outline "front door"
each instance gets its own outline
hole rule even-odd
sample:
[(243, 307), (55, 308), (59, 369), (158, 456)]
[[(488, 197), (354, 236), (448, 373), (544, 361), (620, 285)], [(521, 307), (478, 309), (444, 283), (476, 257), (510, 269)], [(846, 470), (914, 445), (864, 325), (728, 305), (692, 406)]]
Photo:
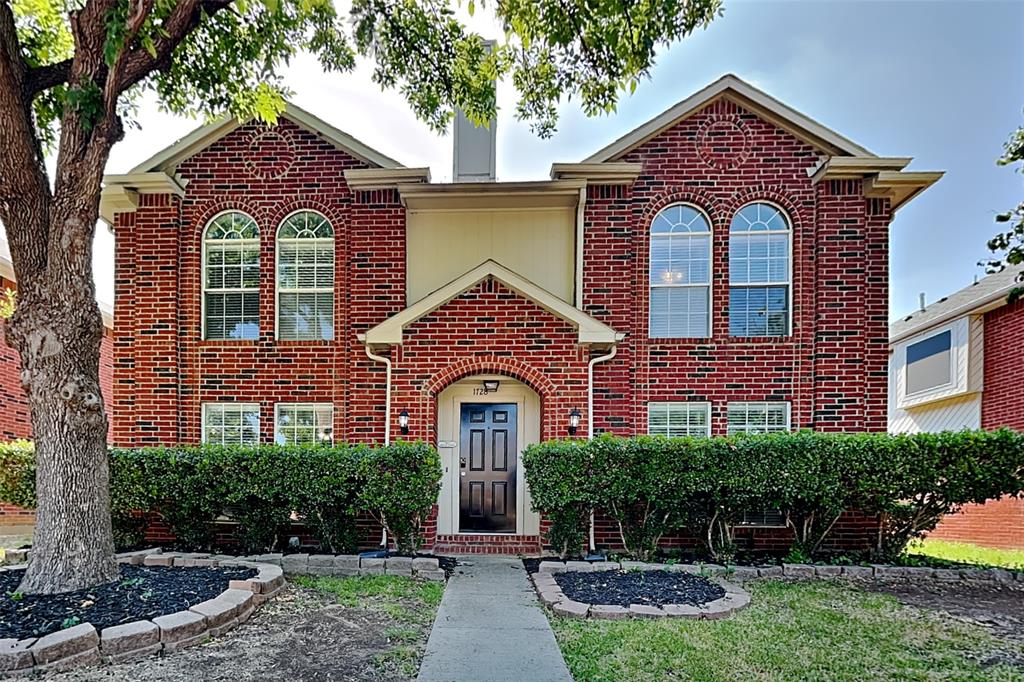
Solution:
[(465, 403), (461, 405), (460, 452), (460, 532), (516, 532), (517, 405), (513, 403), (487, 404)]

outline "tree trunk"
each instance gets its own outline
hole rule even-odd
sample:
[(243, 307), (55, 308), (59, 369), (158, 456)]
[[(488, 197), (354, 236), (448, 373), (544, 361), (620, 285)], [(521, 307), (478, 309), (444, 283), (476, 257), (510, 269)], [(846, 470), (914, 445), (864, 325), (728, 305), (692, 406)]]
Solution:
[(98, 370), (99, 348), (103, 332), (102, 320), (95, 299), (82, 300), (81, 291), (68, 290), (49, 282), (36, 292), (35, 300), (19, 299), (10, 335), (22, 357), (22, 382), (28, 396), (36, 445), (37, 517), (34, 542), (27, 571), (18, 591), (45, 594), (77, 590), (116, 579), (119, 575), (114, 553), (109, 501), (109, 473), (106, 442), (107, 422), (100, 391)]

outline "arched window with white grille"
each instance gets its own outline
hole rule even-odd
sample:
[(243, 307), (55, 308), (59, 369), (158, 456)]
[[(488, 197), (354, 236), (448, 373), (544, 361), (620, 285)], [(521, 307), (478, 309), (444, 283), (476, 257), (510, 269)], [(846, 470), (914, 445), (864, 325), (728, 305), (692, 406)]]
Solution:
[(662, 209), (651, 223), (649, 278), (650, 293), (649, 314), (649, 334), (650, 338), (710, 337), (710, 314), (711, 229), (709, 220), (702, 212), (690, 205), (676, 204)]
[(254, 220), (246, 214), (236, 211), (227, 211), (217, 215), (208, 224), (204, 232), (203, 245), (203, 338), (211, 340), (259, 339), (259, 261), (260, 253), (259, 230)]
[(729, 269), (730, 275), (729, 320), (729, 335), (739, 337), (768, 336), (785, 336), (790, 334), (791, 232), (789, 220), (779, 208), (767, 203), (751, 203), (741, 208), (734, 217), (730, 229)]
[(325, 216), (313, 211), (302, 211), (291, 214), (284, 220), (277, 232), (277, 338), (281, 340), (332, 340), (334, 335), (334, 300), (335, 254), (334, 230)]

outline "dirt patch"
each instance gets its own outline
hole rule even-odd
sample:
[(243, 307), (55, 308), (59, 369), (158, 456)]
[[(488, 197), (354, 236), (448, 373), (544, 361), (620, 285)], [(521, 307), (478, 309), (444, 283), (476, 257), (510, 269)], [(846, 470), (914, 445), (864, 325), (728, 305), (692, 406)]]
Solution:
[(130, 680), (134, 682), (244, 682), (269, 680), (308, 681), (401, 681), (413, 679), (429, 632), (430, 625), (398, 624), (384, 612), (358, 606), (343, 606), (329, 594), (289, 584), (279, 597), (261, 607), (248, 622), (205, 644), (162, 657), (150, 657), (136, 662), (43, 676), (48, 681), (108, 682)]

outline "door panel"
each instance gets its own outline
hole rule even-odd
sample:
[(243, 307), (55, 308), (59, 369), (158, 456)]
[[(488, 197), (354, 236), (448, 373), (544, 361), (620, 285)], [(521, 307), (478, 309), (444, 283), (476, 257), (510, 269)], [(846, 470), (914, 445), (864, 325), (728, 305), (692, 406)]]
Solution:
[(516, 528), (517, 446), (517, 404), (463, 404), (461, 410), (460, 445), (460, 531), (479, 532), (514, 532)]

